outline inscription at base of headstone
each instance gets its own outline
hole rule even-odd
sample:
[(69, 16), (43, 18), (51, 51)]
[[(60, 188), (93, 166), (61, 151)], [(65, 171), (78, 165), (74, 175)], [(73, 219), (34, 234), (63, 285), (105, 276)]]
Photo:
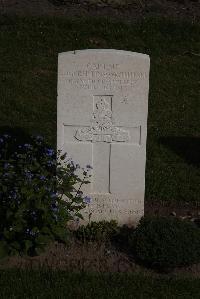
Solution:
[(57, 147), (67, 154), (84, 168), (88, 164), (92, 166), (92, 172), (91, 183), (85, 187), (84, 193), (92, 198), (91, 202), (83, 212), (84, 219), (83, 223), (90, 221), (110, 220), (115, 219), (121, 224), (135, 225), (143, 215), (144, 209), (145, 173), (146, 150), (149, 75), (149, 69), (150, 61), (147, 55), (138, 53), (116, 50), (80, 50), (82, 51), (67, 52), (59, 54), (58, 65), (58, 94), (57, 117)]

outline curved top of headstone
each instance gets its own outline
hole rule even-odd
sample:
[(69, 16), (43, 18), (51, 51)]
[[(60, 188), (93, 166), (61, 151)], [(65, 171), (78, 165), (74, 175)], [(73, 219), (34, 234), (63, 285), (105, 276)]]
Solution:
[(69, 55), (71, 54), (76, 55), (74, 54), (83, 55), (89, 53), (89, 52), (93, 54), (98, 53), (113, 54), (137, 56), (138, 57), (149, 59), (149, 55), (141, 53), (129, 51), (114, 49), (86, 49), (82, 50), (78, 50), (63, 52), (59, 53), (59, 55)]

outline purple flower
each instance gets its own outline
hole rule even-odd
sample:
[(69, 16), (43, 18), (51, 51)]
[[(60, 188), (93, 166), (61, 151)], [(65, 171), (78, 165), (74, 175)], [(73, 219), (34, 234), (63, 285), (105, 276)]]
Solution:
[(36, 220), (37, 219), (37, 215), (35, 211), (32, 211), (31, 214), (32, 217), (33, 215), (33, 220)]
[(89, 169), (93, 169), (93, 167), (92, 166), (88, 164), (87, 166), (86, 164), (86, 168)]
[(47, 161), (47, 166), (53, 166), (54, 164), (55, 163), (51, 161)]
[(11, 136), (7, 134), (4, 134), (3, 137), (8, 138), (12, 137)]
[(52, 210), (54, 211), (58, 211), (58, 208), (56, 204), (54, 202), (51, 206)]
[(91, 202), (91, 198), (87, 196), (86, 195), (83, 199), (83, 200), (86, 204), (90, 204)]
[(17, 197), (17, 193), (15, 191), (11, 191), (9, 197), (9, 198), (16, 199)]
[(26, 178), (28, 178), (30, 181), (32, 179), (33, 175), (29, 170), (25, 170), (25, 174)]
[(51, 198), (53, 198), (57, 197), (57, 193), (56, 192), (52, 192), (50, 195)]
[(4, 172), (3, 177), (9, 177), (10, 173), (5, 173)]
[(51, 207), (52, 205), (52, 208), (57, 208), (58, 205), (57, 202), (53, 202), (55, 203), (52, 203)]
[(29, 144), (24, 144), (24, 147), (28, 149), (31, 149), (33, 147)]
[(53, 149), (46, 149), (46, 152), (47, 156), (51, 156), (55, 154), (53, 153), (55, 153)]
[(43, 174), (41, 177), (40, 175), (40, 180), (44, 181), (46, 178)]
[(37, 145), (41, 145), (44, 140), (45, 139), (41, 136), (40, 135), (36, 136), (33, 135), (31, 136)]
[(41, 136), (41, 135), (37, 135), (35, 138), (35, 139), (41, 141), (45, 139)]
[(59, 211), (58, 204), (59, 203), (55, 202), (51, 204), (51, 210), (55, 213), (57, 213)]
[(5, 163), (4, 166), (5, 169), (9, 168), (10, 164), (9, 163)]
[(26, 231), (26, 233), (32, 236), (35, 236), (36, 234), (36, 232), (33, 232), (31, 229), (27, 228)]

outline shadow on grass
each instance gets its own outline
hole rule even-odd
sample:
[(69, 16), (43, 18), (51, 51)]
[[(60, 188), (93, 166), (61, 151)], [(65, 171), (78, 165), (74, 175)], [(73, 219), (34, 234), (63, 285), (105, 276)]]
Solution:
[(14, 127), (4, 126), (0, 126), (0, 135), (8, 134), (9, 135), (14, 138), (16, 138), (17, 142), (21, 143), (26, 142), (31, 140), (31, 136), (30, 135), (27, 131), (20, 127)]
[[(50, 148), (51, 146), (47, 140), (45, 140), (44, 136), (39, 134), (39, 135), (33, 133), (27, 132), (29, 131), (21, 127), (0, 126), (0, 138), (4, 140), (8, 138), (8, 142), (6, 143), (1, 143), (0, 141), (0, 158), (4, 159), (5, 154), (5, 147), (6, 149), (6, 159), (9, 159), (12, 154), (16, 151), (16, 153), (19, 149), (19, 146), (22, 146), (26, 144), (31, 144), (34, 146), (36, 146), (34, 142), (35, 138), (33, 137), (42, 137), (43, 141), (42, 142), (42, 146), (43, 148), (47, 147)], [(7, 134), (9, 137), (5, 138)], [(2, 156), (3, 151), (4, 153)]]
[[(9, 145), (7, 149), (6, 158), (8, 159), (12, 153), (16, 151), (19, 145), (32, 142), (31, 141), (31, 137), (29, 133), (21, 127), (17, 127), (1, 126), (0, 129), (0, 136), (4, 135), (8, 135), (11, 136), (11, 140), (9, 141)], [(3, 149), (1, 146), (0, 150), (0, 154), (2, 153), (2, 149)]]
[(198, 168), (200, 167), (200, 138), (198, 137), (185, 137), (173, 136), (170, 136), (166, 137), (160, 137), (159, 142), (168, 148), (173, 151), (178, 155), (185, 160), (185, 162), (189, 164)]

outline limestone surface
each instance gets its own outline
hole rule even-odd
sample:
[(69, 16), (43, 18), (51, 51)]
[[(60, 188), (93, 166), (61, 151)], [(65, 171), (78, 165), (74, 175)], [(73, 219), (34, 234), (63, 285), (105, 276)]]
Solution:
[(116, 219), (119, 224), (135, 225), (144, 213), (145, 172), (147, 125), (149, 78), (150, 59), (148, 55), (126, 51), (109, 49), (93, 49), (60, 53), (58, 60), (58, 85), (57, 120), (57, 147), (70, 156), (83, 167), (89, 164), (93, 167), (92, 172), (91, 183), (84, 188), (84, 193), (93, 199), (83, 213), (85, 224), (90, 220), (96, 221)]

